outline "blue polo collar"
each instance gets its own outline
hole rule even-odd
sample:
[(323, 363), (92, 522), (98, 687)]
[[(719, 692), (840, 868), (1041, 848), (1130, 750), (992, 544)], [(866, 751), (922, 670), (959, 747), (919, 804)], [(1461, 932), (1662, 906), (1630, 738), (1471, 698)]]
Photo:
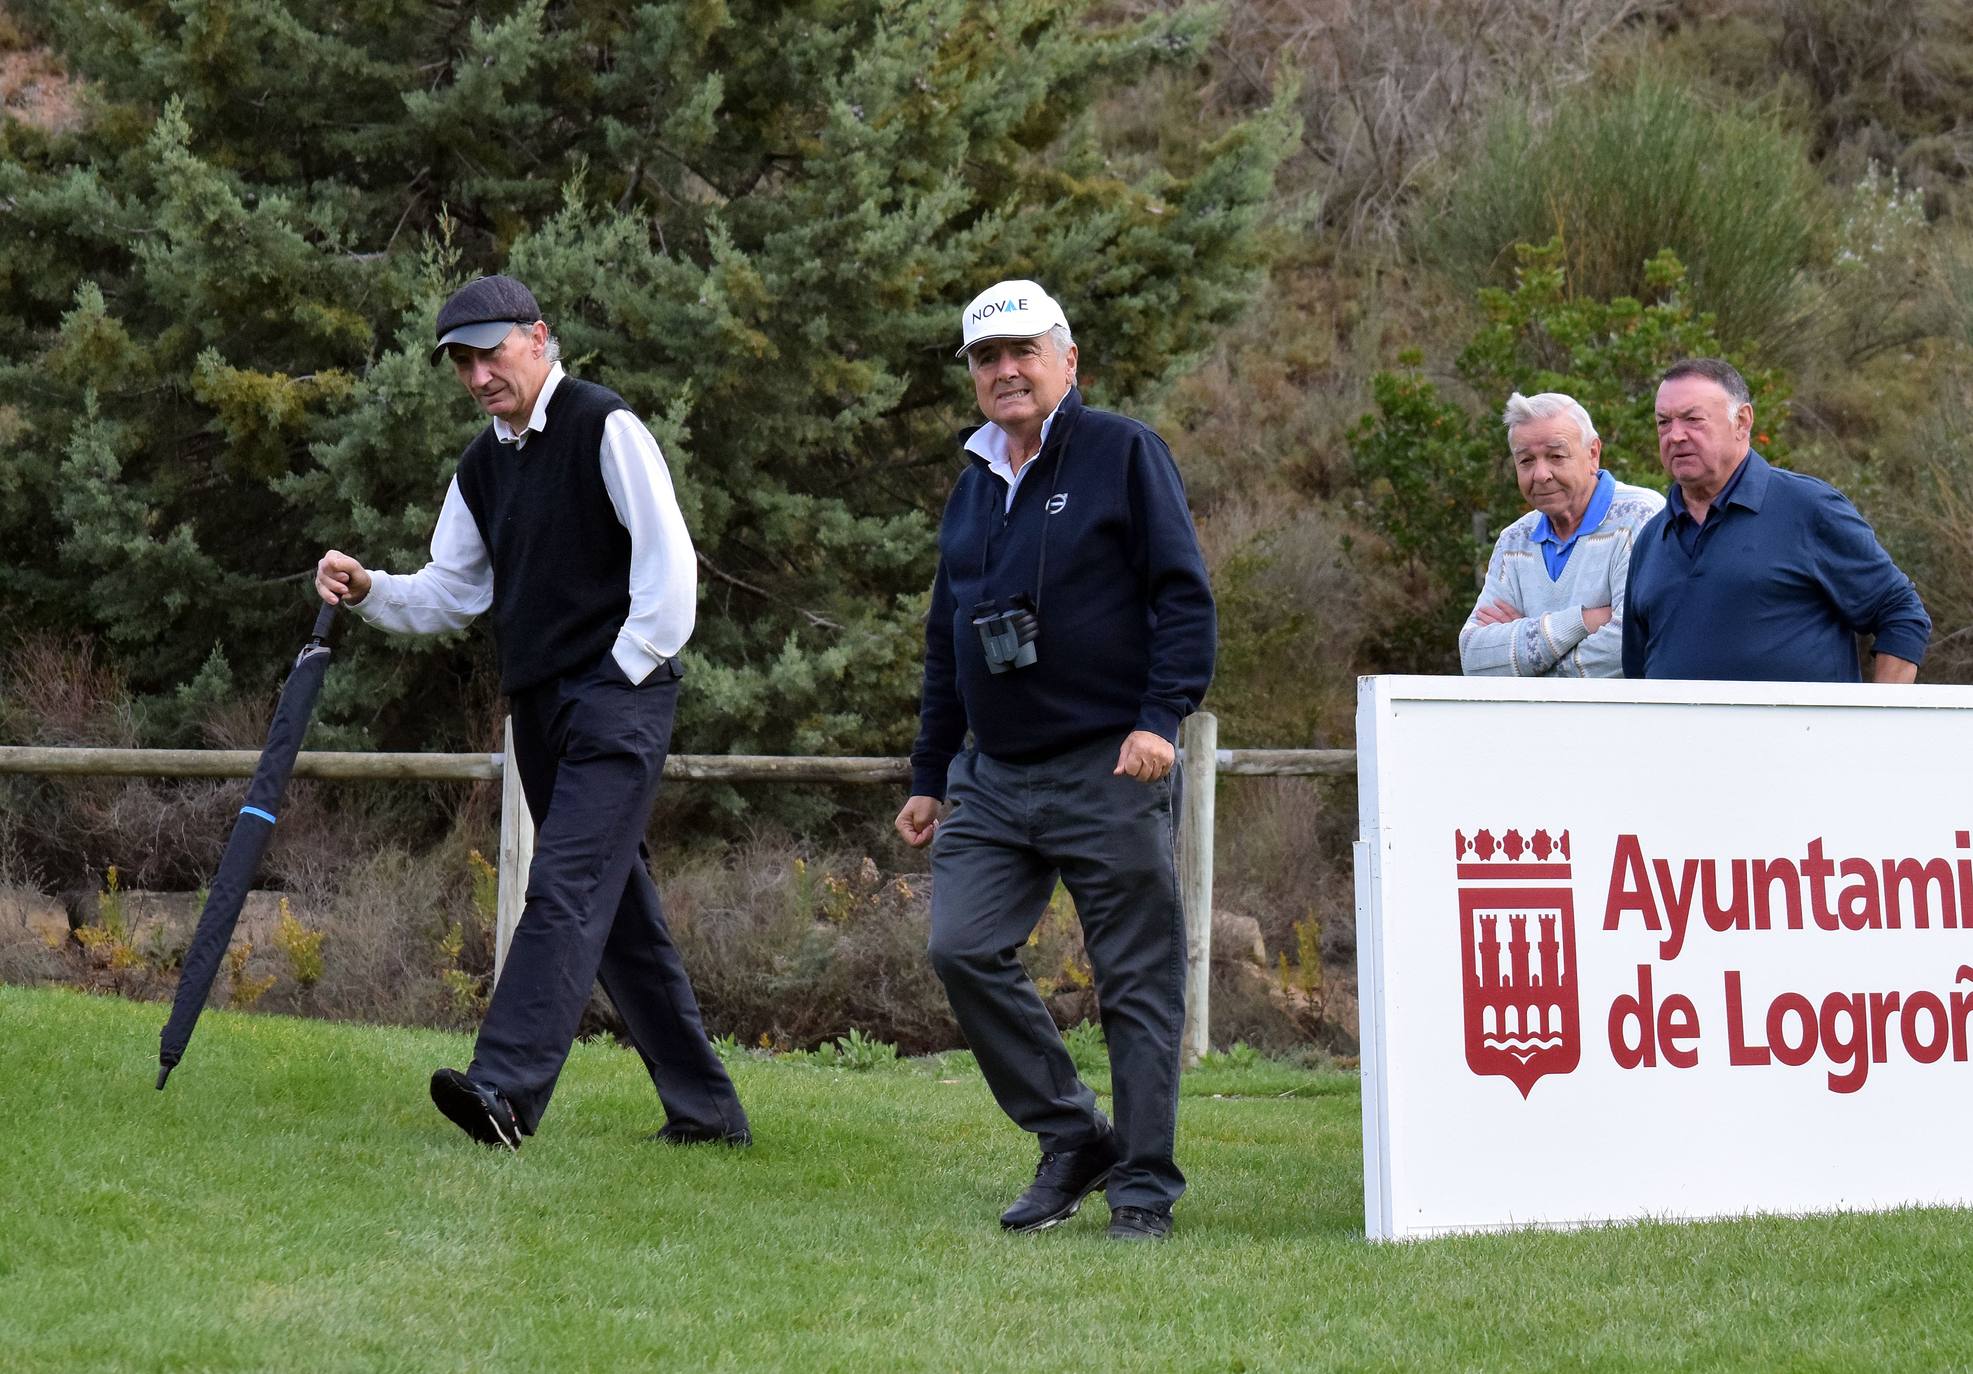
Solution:
[(1558, 539), (1545, 513), (1538, 513), (1531, 534), (1532, 539), (1540, 548), (1551, 581), (1559, 579), (1578, 540), (1598, 528), (1607, 515), (1614, 499), (1615, 478), (1611, 472), (1605, 470), (1600, 472), (1590, 501), (1574, 533), (1566, 541)]
[[(1750, 449), (1720, 491), (1709, 504), (1709, 509), (1716, 510), (1733, 503), (1756, 513), (1760, 510), (1772, 476), (1772, 467), (1755, 451)], [(1670, 517), (1666, 523), (1667, 527), (1674, 521), (1690, 519), (1680, 486), (1675, 481), (1667, 490), (1667, 504)]]

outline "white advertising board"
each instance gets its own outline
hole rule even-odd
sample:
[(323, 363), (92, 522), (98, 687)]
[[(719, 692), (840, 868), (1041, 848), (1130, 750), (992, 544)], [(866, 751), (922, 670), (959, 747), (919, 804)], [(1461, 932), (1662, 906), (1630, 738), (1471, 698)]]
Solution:
[(1360, 681), (1357, 729), (1360, 801), (1356, 870), (1367, 1234), (1377, 1240), (1505, 1228), (1973, 1202), (1973, 826), (1973, 688), (1759, 683), (1573, 682), (1380, 676)]

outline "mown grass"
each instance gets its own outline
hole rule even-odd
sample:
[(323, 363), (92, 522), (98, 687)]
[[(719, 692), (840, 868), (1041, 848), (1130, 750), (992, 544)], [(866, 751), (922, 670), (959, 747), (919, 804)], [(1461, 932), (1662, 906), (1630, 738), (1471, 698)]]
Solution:
[(646, 1145), (658, 1108), (634, 1056), (604, 1045), (578, 1046), (542, 1133), (516, 1158), (471, 1148), (426, 1102), (428, 1069), (465, 1057), (462, 1037), (211, 1012), (167, 1093), (150, 1088), (162, 1007), (0, 987), (0, 1366), (8, 1370), (1059, 1370), (1948, 1368), (1973, 1362), (1973, 1305), (1961, 1299), (1970, 1230), (1964, 1213), (1926, 1212), (1482, 1237), (1378, 1247), (1362, 1241), (1358, 1097), (1349, 1075), (1223, 1064), (1188, 1081), (1180, 1151), (1193, 1183), (1171, 1244), (1129, 1247), (1106, 1242), (1100, 1202), (1063, 1229), (1033, 1237), (1000, 1236), (993, 1218), (1032, 1168), (1032, 1154), (960, 1059), (865, 1072), (750, 1060), (736, 1066), (759, 1142), (750, 1152)]

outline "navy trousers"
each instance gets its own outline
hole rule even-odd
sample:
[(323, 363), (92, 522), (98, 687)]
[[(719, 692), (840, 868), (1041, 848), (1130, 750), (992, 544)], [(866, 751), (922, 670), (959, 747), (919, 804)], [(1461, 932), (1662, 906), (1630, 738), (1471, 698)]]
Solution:
[(1104, 739), (1035, 764), (1012, 765), (969, 750), (956, 757), (948, 774), (947, 811), (934, 840), (930, 955), (964, 1034), (1000, 1107), (1049, 1152), (1092, 1144), (1108, 1126), (1017, 955), (1044, 913), (1059, 876), (1075, 903), (1092, 969), (1112, 1070), (1115, 1128), (1122, 1156), (1106, 1188), (1110, 1205), (1167, 1209), (1184, 1191), (1184, 1177), (1173, 1159), (1184, 1004), (1185, 930), (1173, 854), (1177, 772), (1151, 785), (1113, 774), (1122, 737)]
[(601, 979), (652, 1079), (669, 1122), (729, 1136), (747, 1128), (747, 1120), (727, 1071), (710, 1045), (691, 984), (663, 916), (643, 841), (669, 745), (679, 686), (673, 667), (664, 664), (633, 686), (608, 654), (595, 667), (523, 690), (511, 698), (516, 763), (537, 834), (524, 907), (478, 1038), (469, 1076), (499, 1088), (509, 1098), (523, 1130), (532, 1134), (545, 1111), (595, 982)]

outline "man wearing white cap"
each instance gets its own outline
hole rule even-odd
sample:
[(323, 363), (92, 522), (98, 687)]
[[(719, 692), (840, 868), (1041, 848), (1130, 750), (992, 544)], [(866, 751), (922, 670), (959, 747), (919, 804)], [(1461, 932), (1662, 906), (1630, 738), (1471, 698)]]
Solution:
[(524, 906), (466, 1073), (443, 1067), (430, 1080), (433, 1102), (447, 1118), (483, 1145), (514, 1150), (537, 1129), (597, 979), (616, 1006), (660, 1096), (667, 1120), (655, 1138), (666, 1143), (750, 1144), (750, 1128), (728, 1074), (707, 1039), (693, 990), (664, 920), (643, 840), (668, 750), (681, 673), (677, 657), (694, 625), (696, 560), (663, 457), (648, 430), (615, 392), (565, 375), (552, 335), (526, 285), (495, 275), (463, 286), (440, 309), (431, 361), (446, 360), (491, 422), (465, 449), (439, 515), (427, 566), (412, 575), (371, 572), (349, 555), (330, 549), (317, 564), (316, 589), (331, 605), (346, 600), (369, 624), (401, 634), (456, 630), (491, 612), (503, 691), (510, 700), (516, 763), (538, 836)]
[[(1132, 419), (1085, 406), (1076, 387), (1078, 352), (1061, 308), (1036, 282), (1013, 279), (982, 292), (962, 313), (962, 348), (985, 422), (965, 439), (968, 465), (956, 481), (942, 520), (911, 789), (895, 827), (909, 845), (933, 844), (931, 958), (998, 1104), (1038, 1140), (1042, 1157), (1033, 1182), (1000, 1218), (1007, 1231), (1039, 1231), (1068, 1220), (1096, 1188), (1107, 1188), (1113, 1239), (1164, 1240), (1185, 1181), (1173, 1158), (1183, 1005), (1184, 929), (1173, 859), (1176, 740), (1180, 720), (1199, 705), (1212, 675), (1217, 631), (1214, 606), (1178, 471), (1160, 436)], [(1017, 955), (1045, 911), (1059, 878), (1076, 901), (1111, 1057), (1115, 1126), (1099, 1110)]]

